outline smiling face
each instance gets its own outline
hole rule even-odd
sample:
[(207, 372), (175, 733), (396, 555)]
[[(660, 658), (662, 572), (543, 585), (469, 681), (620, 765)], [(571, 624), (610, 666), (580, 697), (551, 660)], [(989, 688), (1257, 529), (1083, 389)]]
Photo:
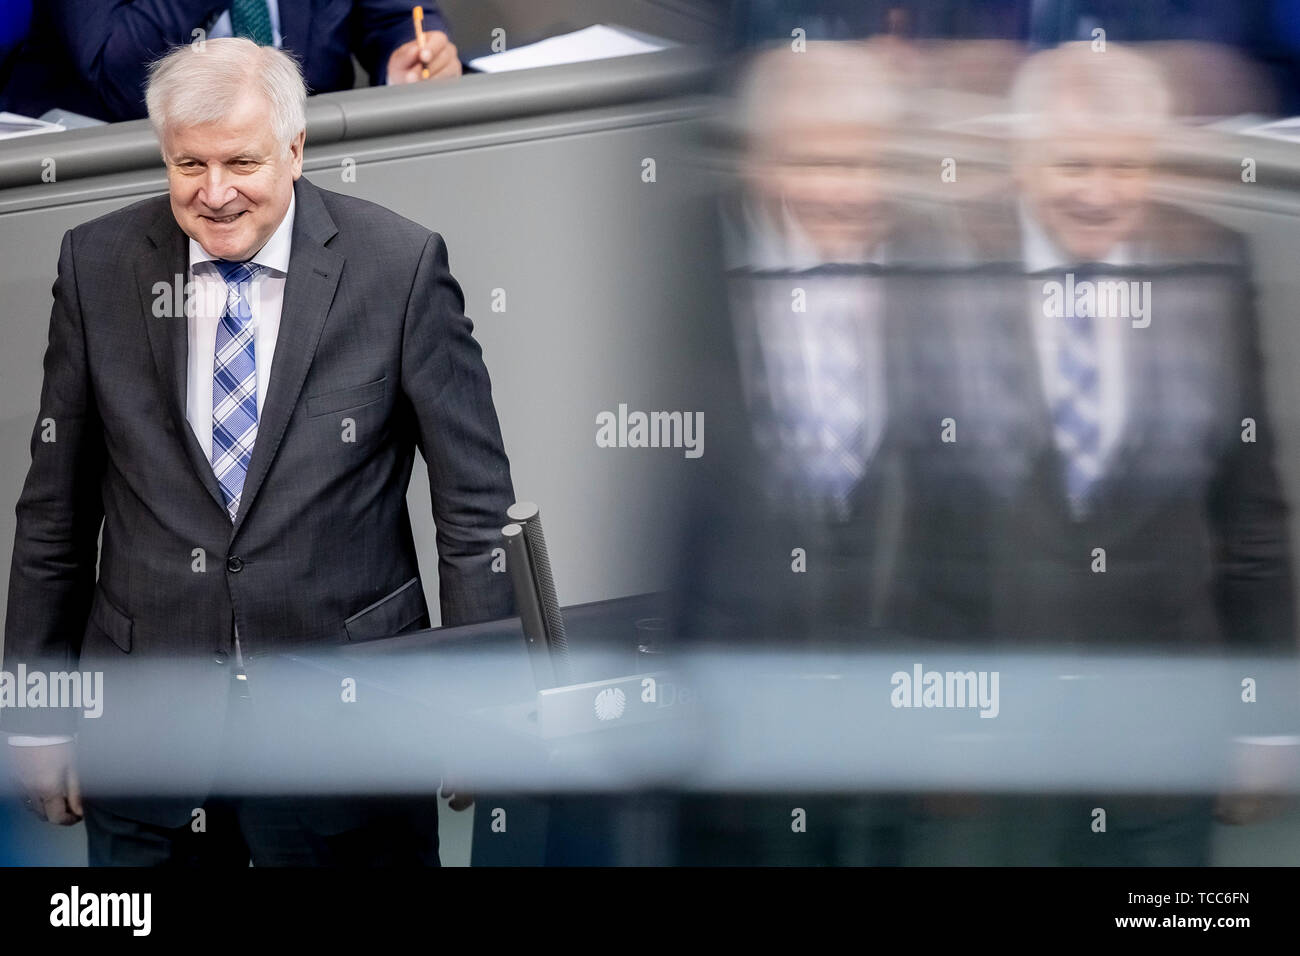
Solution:
[(301, 131), (287, 147), (279, 143), (268, 119), (269, 107), (264, 98), (250, 91), (241, 97), (223, 121), (192, 126), (166, 127), (163, 138), (163, 152), (167, 165), (171, 206), (175, 219), (185, 234), (197, 241), (210, 256), (233, 261), (245, 261), (261, 249), (281, 223), (289, 207), (295, 181), (301, 174), (305, 133)]
[(861, 125), (792, 126), (787, 133), (771, 135), (762, 145), (757, 158), (748, 165), (749, 186), (772, 209), (779, 209), (782, 203), (800, 227), (823, 254), (833, 259), (842, 252), (872, 247), (888, 227), (881, 210), (886, 193), (885, 170), (880, 161), (883, 133)]
[(1102, 260), (1120, 243), (1131, 237), (1140, 225), (1151, 191), (1155, 161), (1155, 143), (1152, 137), (1136, 132), (1109, 131), (1105, 120), (1097, 117), (1095, 123), (1069, 122), (1052, 123), (1053, 129), (1025, 148), (1023, 159), (1017, 169), (1017, 179), (1034, 215), (1060, 249), (1080, 260)]

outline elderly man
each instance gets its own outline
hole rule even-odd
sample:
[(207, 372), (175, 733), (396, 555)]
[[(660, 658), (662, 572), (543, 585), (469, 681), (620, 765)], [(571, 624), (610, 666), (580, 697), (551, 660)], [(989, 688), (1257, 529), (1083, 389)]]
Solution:
[[(1160, 651), (1286, 648), (1293, 641), (1286, 509), (1272, 464), (1273, 434), (1265, 401), (1248, 261), (1239, 235), (1154, 197), (1157, 147), (1168, 120), (1169, 97), (1159, 72), (1146, 58), (1113, 45), (1101, 53), (1082, 43), (1040, 53), (1026, 62), (1012, 94), (1020, 131), (1011, 160), (1016, 189), (965, 211), (966, 234), (982, 269), (951, 279), (960, 307), (932, 320), (921, 336), (923, 421), (956, 420), (956, 442), (943, 443), (938, 426), (915, 438), (933, 457), (917, 475), (945, 485), (959, 508), (943, 517), (923, 551), (952, 560), (957, 530), (979, 537), (985, 552), (964, 565), (971, 574), (997, 573), (978, 612), (972, 606), (957, 625), (1017, 646), (1048, 640), (1069, 648), (1142, 647)], [(1111, 565), (1104, 575), (1091, 570), (1091, 549), (1105, 545)], [(932, 579), (931, 603), (952, 594)], [(972, 521), (966, 527), (949, 521), (964, 512)]]
[[(689, 638), (749, 649), (874, 650), (891, 645), (902, 624), (892, 613), (896, 548), (910, 515), (898, 442), (910, 419), (910, 384), (904, 375), (909, 325), (918, 309), (928, 313), (931, 272), (951, 266), (953, 254), (936, 219), (905, 202), (895, 146), (907, 103), (889, 59), (868, 43), (811, 42), (804, 53), (777, 44), (750, 59), (738, 83), (737, 113), (743, 138), (736, 187), (722, 198), (730, 327), (715, 335), (728, 341), (700, 352), (735, 355), (734, 369), (713, 368), (710, 379), (735, 382), (732, 406), (744, 412), (718, 416), (710, 481), (684, 549), (680, 618)], [(684, 862), (778, 863), (887, 863), (899, 860), (900, 800), (827, 797), (806, 793), (762, 797), (706, 798), (683, 803), (681, 832)], [(804, 807), (813, 822), (806, 835), (790, 831), (791, 807)]]
[[(441, 236), (376, 205), (321, 190), (302, 178), (305, 89), (296, 62), (277, 50), (230, 37), (176, 50), (153, 66), (146, 98), (167, 167), (169, 192), (72, 229), (61, 249), (32, 464), (19, 502), (5, 644), (6, 666), (104, 673), (105, 715), (74, 727), (61, 710), (7, 710), (13, 756), (35, 812), (60, 825), (86, 819), (91, 864), (198, 862), (315, 863), (437, 861), (435, 803), (316, 801), (308, 810), (273, 800), (209, 799), (222, 788), (222, 754), (240, 751), (238, 703), (259, 689), (259, 662), (285, 649), (373, 640), (427, 625), (428, 615), (405, 501), (416, 445), (427, 460), (439, 555), (442, 622), (450, 625), (509, 616), (513, 604), (504, 576), (490, 573), (491, 550), (513, 491), (486, 371)], [(172, 292), (191, 281), (192, 306), (176, 314)], [(122, 793), (123, 774), (134, 776), (144, 793)], [(202, 807), (209, 821), (200, 839), (191, 825)]]
[[(1249, 267), (1241, 238), (1204, 218), (1154, 199), (1157, 147), (1169, 121), (1169, 96), (1158, 70), (1140, 54), (1112, 46), (1103, 53), (1081, 43), (1043, 52), (1025, 62), (1011, 96), (1021, 136), (1013, 143), (1014, 192), (968, 210), (968, 237), (984, 268), (950, 278), (946, 300), (962, 306), (936, 315), (918, 332), (919, 421), (933, 423), (912, 437), (915, 491), (923, 500), (905, 570), (931, 633), (963, 632), (999, 649), (1156, 654), (1165, 657), (1230, 653), (1292, 653), (1294, 630), (1286, 508), (1272, 463), (1275, 437), (1265, 399)], [(1004, 862), (1206, 863), (1211, 819), (1209, 797), (1137, 801), (1113, 793), (1008, 811)], [(1061, 683), (1062, 733), (1087, 731), (1067, 717), (1076, 697)], [(1254, 732), (1285, 730), (1277, 712), (1260, 707)], [(1110, 832), (1101, 838), (1091, 828), (1093, 806), (1111, 810)], [(1145, 715), (1133, 733), (1152, 740), (1163, 715)], [(944, 442), (939, 422), (951, 420), (956, 440)], [(1281, 683), (1267, 695), (1274, 703), (1291, 695)], [(1047, 820), (1035, 840), (1030, 820)]]
[[(799, 54), (780, 44), (759, 54), (747, 65), (737, 92), (743, 139), (736, 185), (722, 200), (730, 322), (738, 385), (747, 414), (724, 477), (740, 509), (720, 503), (714, 514), (720, 521), (735, 513), (737, 539), (705, 533), (726, 550), (713, 574), (695, 577), (708, 590), (684, 613), (715, 615), (703, 631), (715, 636), (729, 629), (752, 640), (761, 634), (781, 643), (844, 641), (859, 647), (886, 622), (901, 495), (897, 437), (908, 415), (910, 383), (901, 374), (911, 313), (927, 308), (925, 273), (952, 263), (953, 252), (936, 217), (905, 202), (894, 144), (904, 115), (904, 95), (886, 57), (867, 43), (818, 41)], [(790, 574), (790, 551), (802, 547), (812, 567), (808, 574)], [(747, 574), (734, 574), (737, 553), (747, 563)]]

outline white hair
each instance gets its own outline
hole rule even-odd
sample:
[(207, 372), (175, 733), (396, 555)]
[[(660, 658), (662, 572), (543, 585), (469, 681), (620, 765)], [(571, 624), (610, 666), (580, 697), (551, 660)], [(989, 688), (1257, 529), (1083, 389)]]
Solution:
[(752, 141), (772, 131), (788, 131), (792, 126), (851, 125), (886, 128), (900, 122), (904, 112), (904, 102), (898, 79), (884, 57), (860, 41), (816, 41), (808, 43), (804, 52), (794, 52), (786, 42), (779, 43), (753, 56), (746, 66), (736, 91), (736, 104), (742, 133)]
[(269, 46), (260, 46), (245, 38), (220, 38), (175, 48), (150, 65), (145, 97), (149, 118), (161, 143), (168, 126), (191, 126), (220, 121), (229, 115), (238, 99), (248, 90), (260, 91), (268, 104), (270, 121), (277, 140), (285, 148), (306, 127), (306, 89), (299, 62), (288, 54)]
[(1108, 44), (1104, 50), (1094, 50), (1088, 41), (1065, 44), (1033, 55), (1020, 68), (1013, 83), (1010, 98), (1012, 111), (1021, 137), (1043, 135), (1051, 118), (1069, 114), (1083, 114), (1100, 119), (1109, 130), (1134, 129), (1157, 135), (1169, 119), (1171, 108), (1171, 94), (1161, 71), (1150, 59), (1132, 50)]

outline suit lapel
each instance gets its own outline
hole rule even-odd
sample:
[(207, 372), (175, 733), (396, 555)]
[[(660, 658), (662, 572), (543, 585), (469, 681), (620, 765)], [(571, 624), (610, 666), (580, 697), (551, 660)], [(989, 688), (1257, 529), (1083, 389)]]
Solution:
[[(225, 504), (215, 475), (194, 434), (187, 417), (188, 321), (184, 311), (184, 286), (188, 279), (188, 240), (174, 220), (169, 205), (164, 205), (145, 234), (152, 247), (150, 254), (135, 263), (136, 279), (149, 342), (167, 408), (192, 466), (202, 485), (224, 512)], [(154, 304), (160, 301), (160, 293), (167, 298), (168, 306), (161, 317), (155, 313)], [(183, 294), (177, 303), (177, 291)]]
[(336, 291), (345, 258), (325, 245), (338, 231), (315, 186), (301, 178), (295, 183), (296, 207), (289, 267), (284, 293), (280, 325), (266, 398), (259, 418), (258, 431), (234, 527), (237, 534), (255, 500), (281, 442), (311, 364)]

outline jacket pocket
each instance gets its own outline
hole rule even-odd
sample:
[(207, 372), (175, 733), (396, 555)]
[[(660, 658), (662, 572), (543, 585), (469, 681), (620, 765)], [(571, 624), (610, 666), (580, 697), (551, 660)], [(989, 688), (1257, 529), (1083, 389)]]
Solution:
[(131, 618), (112, 605), (105, 596), (101, 588), (96, 587), (90, 613), (91, 622), (121, 650), (126, 653), (130, 653), (133, 645), (133, 622)]
[(345, 620), (344, 625), (350, 641), (364, 641), (394, 636), (418, 622), (427, 622), (428, 614), (420, 581), (417, 575), (397, 589)]
[(378, 380), (309, 397), (306, 400), (306, 415), (312, 418), (344, 410), (361, 407), (378, 401), (384, 397), (386, 386), (386, 376)]

